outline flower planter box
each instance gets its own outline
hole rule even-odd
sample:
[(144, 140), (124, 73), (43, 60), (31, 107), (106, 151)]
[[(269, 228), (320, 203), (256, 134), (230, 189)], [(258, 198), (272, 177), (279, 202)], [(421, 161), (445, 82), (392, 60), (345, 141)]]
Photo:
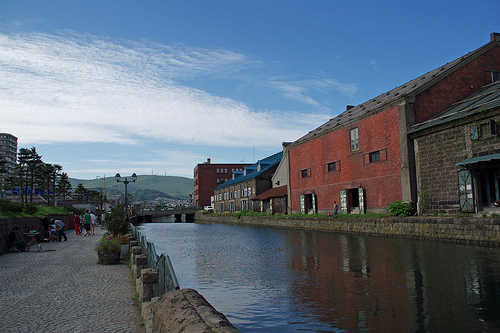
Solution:
[(129, 252), (129, 245), (127, 244), (125, 245), (121, 245), (121, 251), (120, 258), (121, 260), (125, 260), (126, 259)]
[(120, 250), (119, 252), (109, 253), (105, 254), (105, 253), (98, 252), (98, 263), (100, 264), (109, 265), (114, 264), (118, 264), (120, 260)]

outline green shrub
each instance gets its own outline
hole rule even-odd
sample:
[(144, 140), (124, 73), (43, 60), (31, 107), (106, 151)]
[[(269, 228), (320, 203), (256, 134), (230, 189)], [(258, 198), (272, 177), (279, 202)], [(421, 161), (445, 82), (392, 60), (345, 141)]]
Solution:
[(124, 205), (119, 205), (112, 208), (110, 213), (105, 213), (105, 218), (102, 222), (103, 227), (106, 229), (109, 234), (113, 236), (122, 235), (126, 235), (129, 231), (129, 221), (125, 219)]
[(1, 199), (0, 202), (0, 211), (6, 213), (14, 213), (18, 214), (23, 212), (23, 204), (9, 201), (7, 200)]
[(243, 216), (261, 216), (265, 215), (264, 213), (254, 212), (251, 210), (243, 210), (239, 212), (237, 212), (234, 216), (238, 219), (239, 219)]
[(23, 209), (23, 210), (26, 214), (31, 215), (36, 214), (38, 210), (38, 208), (35, 204), (31, 203), (25, 203)]
[(394, 215), (400, 217), (412, 216), (414, 213), (413, 203), (411, 202), (396, 201), (388, 204), (387, 209), (388, 212), (392, 215)]

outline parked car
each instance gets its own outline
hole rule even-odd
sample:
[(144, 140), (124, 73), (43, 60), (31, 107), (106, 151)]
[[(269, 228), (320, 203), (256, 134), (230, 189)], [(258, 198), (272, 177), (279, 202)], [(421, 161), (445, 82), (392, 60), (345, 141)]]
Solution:
[(213, 211), (213, 207), (211, 206), (205, 206), (204, 209), (206, 211), (210, 211), (208, 212)]

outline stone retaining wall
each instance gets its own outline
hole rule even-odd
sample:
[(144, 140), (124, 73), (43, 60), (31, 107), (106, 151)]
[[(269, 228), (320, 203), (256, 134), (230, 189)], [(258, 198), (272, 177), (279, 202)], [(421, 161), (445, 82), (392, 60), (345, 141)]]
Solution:
[[(0, 218), (0, 253), (4, 253), (8, 252), (8, 235), (15, 226), (19, 227), (21, 233), (28, 233), (32, 230), (36, 230), (40, 233), (40, 237), (44, 236), (44, 232), (42, 223), (41, 218), (35, 217), (27, 217), (25, 218)], [(24, 239), (27, 240), (27, 237)]]
[(264, 217), (244, 216), (238, 219), (231, 216), (213, 217), (197, 215), (195, 223), (225, 223), (271, 227), (303, 229), (361, 234), (418, 239), (433, 240), (490, 246), (500, 246), (500, 219), (486, 218), (453, 218), (415, 217), (399, 218), (395, 217), (381, 218), (308, 218), (288, 216), (268, 216)]
[[(45, 238), (45, 233), (43, 229), (42, 217), (17, 217), (15, 218), (0, 218), (0, 253), (4, 253), (8, 252), (8, 235), (15, 226), (19, 227), (21, 234), (28, 233), (32, 230), (37, 230), (39, 233), (39, 238), (41, 239)], [(52, 218), (62, 220), (66, 225), (65, 230), (74, 229), (74, 223), (71, 225), (69, 225), (73, 219), (73, 215), (63, 214), (53, 214), (49, 216)], [(24, 239), (27, 240), (27, 237)]]
[(205, 332), (234, 333), (239, 332), (222, 313), (218, 312), (204, 297), (195, 290), (191, 289), (174, 290), (166, 293), (158, 297), (159, 291), (158, 284), (159, 278), (157, 270), (148, 267), (148, 257), (143, 253), (143, 249), (136, 240), (132, 240), (129, 244), (131, 256), (131, 269), (135, 279), (138, 301), (142, 304), (141, 309), (141, 313), (146, 331), (146, 333)]

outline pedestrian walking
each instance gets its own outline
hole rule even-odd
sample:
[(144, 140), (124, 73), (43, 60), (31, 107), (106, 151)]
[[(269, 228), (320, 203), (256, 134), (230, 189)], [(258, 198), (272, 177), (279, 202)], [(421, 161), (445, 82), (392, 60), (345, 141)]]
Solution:
[(335, 200), (334, 203), (334, 217), (337, 218), (338, 216), (338, 212), (339, 206)]
[(87, 210), (84, 216), (83, 221), (84, 226), (85, 230), (85, 232), (84, 236), (90, 236), (91, 224), (91, 215), (90, 215), (88, 210)]
[(76, 235), (80, 235), (81, 233), (80, 226), (81, 220), (79, 215), (75, 215), (74, 219), (75, 225), (75, 229)]
[(96, 218), (96, 214), (95, 216), (94, 212), (91, 212), (90, 217), (91, 215), (91, 231), (92, 233), (90, 234), (94, 235), (95, 231)]

